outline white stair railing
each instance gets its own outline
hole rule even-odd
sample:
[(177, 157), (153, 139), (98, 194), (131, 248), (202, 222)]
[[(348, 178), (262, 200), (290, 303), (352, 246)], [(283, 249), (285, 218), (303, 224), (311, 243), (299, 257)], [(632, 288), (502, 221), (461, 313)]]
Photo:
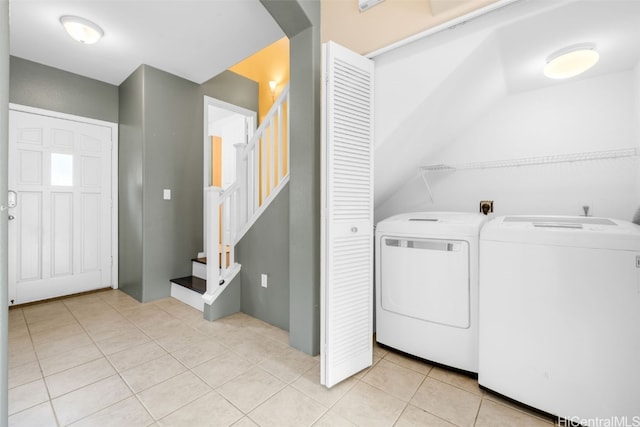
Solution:
[(219, 187), (210, 187), (206, 188), (207, 218), (206, 246), (207, 250), (207, 265), (206, 269), (207, 283), (207, 291), (203, 297), (207, 303), (211, 304), (217, 295), (224, 289), (226, 280), (230, 280), (239, 268), (235, 261), (235, 244), (237, 240), (238, 224), (238, 207), (240, 203), (240, 193), (237, 181), (224, 191)]
[(211, 304), (224, 289), (241, 267), (235, 261), (235, 245), (275, 197), (288, 180), (289, 174), (289, 87), (287, 84), (248, 144), (236, 144), (236, 182), (225, 190), (218, 187), (209, 187), (205, 189), (206, 195), (206, 233), (205, 250), (207, 257), (207, 289), (203, 297), (207, 304)]
[(289, 126), (288, 120), (289, 116), (289, 86), (287, 85), (279, 96), (250, 141), (246, 145), (244, 155), (246, 162), (241, 170), (247, 174), (241, 179), (246, 179), (248, 191), (247, 198), (247, 218), (252, 218), (265, 203), (273, 191), (288, 175), (289, 169), (289, 152), (288, 148)]

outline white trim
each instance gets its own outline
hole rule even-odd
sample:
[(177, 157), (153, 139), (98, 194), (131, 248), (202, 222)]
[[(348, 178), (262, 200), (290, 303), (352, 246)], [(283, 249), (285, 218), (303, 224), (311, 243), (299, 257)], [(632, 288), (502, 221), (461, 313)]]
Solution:
[(482, 8), (477, 9), (459, 17), (447, 21), (441, 24), (393, 43), (364, 55), (367, 58), (371, 59), (395, 49), (402, 47), (416, 41), (435, 34), (445, 30), (451, 29), (476, 18), (520, 0), (499, 0)]
[(214, 291), (212, 292), (208, 292), (202, 295), (202, 299), (205, 304), (211, 305), (216, 299), (226, 288), (240, 271), (241, 269), (241, 264), (234, 263), (231, 267), (227, 269), (227, 272), (223, 278), (225, 281), (223, 285), (213, 287)]
[(118, 124), (114, 124), (112, 135), (112, 145), (111, 149), (112, 155), (112, 172), (111, 199), (112, 245), (111, 249), (112, 263), (112, 269), (111, 273), (112, 283), (111, 285), (112, 289), (119, 289), (119, 278), (118, 274), (119, 268), (119, 206), (118, 202), (119, 198), (119, 179), (118, 175), (119, 165), (118, 161), (119, 155), (119, 137)]
[[(211, 173), (211, 146), (208, 131), (209, 129), (208, 108), (210, 106), (226, 109), (245, 116), (252, 120), (252, 126), (248, 126), (246, 130), (247, 134), (247, 141), (251, 140), (255, 131), (257, 120), (257, 112), (245, 108), (214, 98), (205, 95), (203, 99), (203, 179), (203, 188), (205, 189), (211, 185), (210, 181)], [(203, 192), (203, 252), (206, 253), (206, 192)]]
[(11, 103), (9, 105), (9, 110), (22, 112), (45, 116), (79, 122), (81, 123), (90, 124), (112, 128), (117, 137), (118, 123), (105, 121), (82, 116), (79, 116), (65, 113), (17, 104)]
[(111, 286), (114, 290), (118, 288), (118, 224), (118, 146), (118, 123), (106, 121), (49, 110), (17, 104), (9, 103), (9, 111), (21, 112), (77, 122), (87, 124), (106, 127), (111, 130), (112, 154), (112, 159), (111, 212), (112, 239), (111, 248), (112, 265), (111, 270)]

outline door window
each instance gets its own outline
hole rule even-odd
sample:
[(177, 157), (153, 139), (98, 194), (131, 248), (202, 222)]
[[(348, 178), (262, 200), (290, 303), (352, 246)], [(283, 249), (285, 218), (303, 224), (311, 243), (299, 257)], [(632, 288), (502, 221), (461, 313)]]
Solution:
[(51, 185), (56, 186), (73, 186), (73, 155), (71, 154), (51, 153)]

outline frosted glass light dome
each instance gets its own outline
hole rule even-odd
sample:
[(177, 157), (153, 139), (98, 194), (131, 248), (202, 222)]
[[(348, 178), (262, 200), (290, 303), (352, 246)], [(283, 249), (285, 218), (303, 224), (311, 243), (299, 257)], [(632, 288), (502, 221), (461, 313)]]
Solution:
[(595, 65), (599, 59), (599, 55), (594, 45), (580, 45), (563, 49), (553, 54), (547, 59), (547, 63), (544, 69), (544, 75), (549, 78), (556, 79), (564, 79), (573, 77), (583, 73)]
[(98, 25), (86, 19), (74, 16), (62, 16), (59, 20), (69, 35), (75, 40), (84, 44), (95, 44), (104, 34), (103, 30)]

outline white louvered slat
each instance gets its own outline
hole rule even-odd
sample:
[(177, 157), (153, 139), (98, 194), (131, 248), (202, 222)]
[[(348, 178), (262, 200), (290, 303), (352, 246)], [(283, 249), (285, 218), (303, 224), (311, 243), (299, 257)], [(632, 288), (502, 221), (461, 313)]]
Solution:
[(373, 62), (329, 41), (325, 46), (323, 87), (324, 103), (323, 119), (322, 180), (323, 219), (322, 225), (321, 356), (321, 382), (328, 388), (372, 364), (373, 233)]

